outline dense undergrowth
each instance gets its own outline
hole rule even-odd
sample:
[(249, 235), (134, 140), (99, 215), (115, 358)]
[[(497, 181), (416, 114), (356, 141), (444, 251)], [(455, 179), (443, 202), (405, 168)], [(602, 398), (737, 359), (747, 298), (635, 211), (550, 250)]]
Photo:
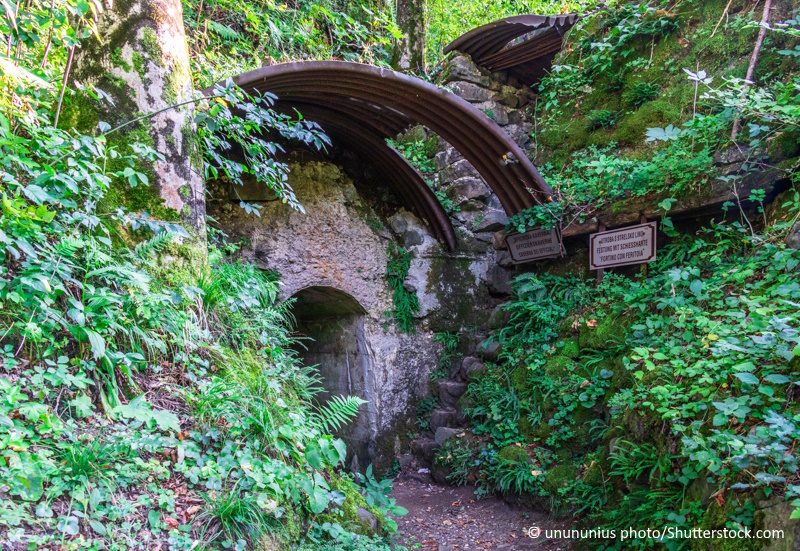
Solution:
[[(792, 53), (798, 37), (791, 2), (774, 3), (767, 38), (760, 52), (751, 86), (744, 81), (759, 30), (762, 7), (736, 1), (618, 3), (583, 19), (566, 35), (564, 51), (558, 57), (550, 74), (538, 86), (539, 98), (533, 108), (535, 159), (563, 207), (554, 215), (563, 227), (593, 217), (598, 211), (612, 215), (625, 210), (644, 209), (665, 198), (683, 199), (719, 191), (720, 180), (711, 192), (712, 183), (720, 177), (730, 189), (767, 166), (790, 172), (798, 153), (796, 136), (799, 110), (797, 57)], [(743, 165), (734, 175), (726, 171), (724, 152), (736, 147)], [(738, 148), (733, 142), (731, 128), (738, 117), (744, 127), (738, 137)], [(514, 222), (521, 224), (527, 213)]]
[[(499, 360), (474, 376), (465, 401), (476, 438), (451, 443), (440, 452), (439, 461), (449, 467), (452, 482), (476, 482), (481, 493), (496, 491), (515, 494), (528, 503), (566, 515), (578, 514), (586, 527), (607, 529), (683, 527), (764, 527), (763, 506), (789, 500), (799, 513), (796, 443), (799, 436), (800, 411), (797, 404), (797, 368), (800, 357), (800, 317), (798, 313), (800, 253), (782, 243), (789, 225), (783, 220), (755, 236), (739, 222), (723, 223), (675, 241), (659, 252), (659, 259), (638, 277), (607, 276), (601, 284), (568, 276), (523, 274), (514, 281), (515, 298), (505, 306), (511, 319), (496, 335), (503, 349)], [(703, 549), (712, 542), (664, 539), (667, 549)], [(799, 210), (797, 193), (782, 205), (791, 220)], [(629, 548), (647, 548), (656, 541), (626, 541)], [(764, 541), (738, 542), (745, 549), (761, 549)], [(792, 507), (772, 514), (788, 516)], [(593, 546), (610, 545), (598, 539)]]
[[(800, 354), (799, 281), (800, 252), (786, 246), (786, 236), (800, 212), (796, 173), (799, 112), (795, 20), (789, 3), (778, 4), (751, 84), (742, 82), (758, 31), (759, 12), (749, 12), (741, 2), (622, 3), (583, 21), (569, 36), (569, 47), (542, 85), (535, 113), (537, 154), (560, 202), (522, 212), (509, 220), (509, 230), (568, 224), (600, 215), (658, 209), (662, 215), (660, 239), (669, 238), (655, 262), (628, 278), (608, 273), (600, 285), (567, 261), (515, 278), (513, 298), (503, 306), (509, 320), (489, 339), (500, 342), (500, 357), (472, 375), (464, 403), (473, 435), (447, 442), (436, 458), (452, 483), (476, 483), (479, 495), (498, 492), (559, 516), (577, 516), (581, 527), (607, 531), (580, 544), (589, 548), (762, 549), (767, 540), (708, 540), (666, 536), (619, 541), (621, 529), (773, 528), (800, 516), (796, 447), (800, 434), (797, 377)], [(667, 214), (679, 202), (712, 193), (734, 196), (707, 226), (679, 235)], [(738, 191), (769, 169), (790, 186), (768, 209), (758, 186), (741, 196)], [(730, 171), (721, 160), (732, 155), (739, 163)], [(743, 128), (734, 143), (731, 130), (738, 118)]]

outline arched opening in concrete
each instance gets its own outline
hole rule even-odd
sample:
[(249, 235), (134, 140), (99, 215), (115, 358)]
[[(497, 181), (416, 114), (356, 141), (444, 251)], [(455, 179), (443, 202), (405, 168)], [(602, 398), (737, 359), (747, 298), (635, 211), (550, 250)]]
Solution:
[(372, 418), (370, 407), (374, 402), (372, 398), (372, 363), (364, 334), (365, 310), (356, 299), (347, 293), (328, 286), (311, 286), (295, 292), (294, 297), (293, 313), (296, 319), (296, 331), (303, 339), (299, 353), (305, 366), (316, 366), (321, 376), (324, 391), (318, 398), (322, 405), (334, 396), (357, 396), (368, 402), (360, 408), (357, 418), (353, 422), (339, 430), (337, 435), (345, 440), (348, 452), (347, 465), (355, 469), (363, 469), (371, 460), (370, 445), (373, 441)]

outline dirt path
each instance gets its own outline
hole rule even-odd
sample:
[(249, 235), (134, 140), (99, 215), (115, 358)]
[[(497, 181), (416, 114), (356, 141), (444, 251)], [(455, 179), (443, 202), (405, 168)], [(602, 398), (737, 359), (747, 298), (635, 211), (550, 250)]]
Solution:
[(543, 535), (536, 539), (528, 536), (524, 529), (533, 526), (542, 528), (564, 527), (564, 522), (550, 520), (546, 514), (522, 510), (494, 497), (488, 497), (478, 500), (474, 497), (474, 486), (455, 487), (438, 485), (427, 475), (412, 472), (401, 474), (395, 479), (391, 496), (400, 505), (409, 510), (408, 515), (397, 519), (399, 531), (398, 542), (412, 549), (414, 544), (421, 544), (424, 551), (519, 550), (553, 551), (567, 548), (564, 541), (547, 541)]

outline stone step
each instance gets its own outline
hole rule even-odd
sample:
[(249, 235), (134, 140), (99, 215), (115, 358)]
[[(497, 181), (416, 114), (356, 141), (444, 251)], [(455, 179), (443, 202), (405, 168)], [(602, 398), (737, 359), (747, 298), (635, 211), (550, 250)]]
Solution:
[(451, 381), (439, 381), (439, 404), (441, 409), (456, 409), (458, 406), (458, 402), (461, 397), (467, 390), (467, 384), (463, 382)]
[(425, 437), (415, 439), (410, 442), (411, 449), (414, 454), (419, 460), (422, 465), (429, 468), (433, 463), (436, 452), (440, 446), (434, 439)]
[(439, 427), (456, 427), (459, 423), (459, 416), (456, 410), (447, 408), (449, 409), (435, 409), (430, 412), (430, 423), (431, 431), (435, 433)]
[(463, 432), (462, 429), (446, 427), (439, 427), (436, 431), (434, 439), (437, 444), (441, 446), (448, 440), (454, 437)]

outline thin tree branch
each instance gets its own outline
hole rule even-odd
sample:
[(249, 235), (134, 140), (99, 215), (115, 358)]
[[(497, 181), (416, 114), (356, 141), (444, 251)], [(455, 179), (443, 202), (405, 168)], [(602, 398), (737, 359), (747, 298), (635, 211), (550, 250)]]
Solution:
[[(759, 33), (750, 62), (740, 98), (740, 103), (744, 104), (749, 84), (752, 80), (754, 72), (762, 45), (766, 34), (772, 0), (766, 0), (762, 16), (761, 27)], [(731, 137), (731, 141), (735, 142), (738, 134), (741, 129), (741, 113), (739, 113), (735, 119)]]

